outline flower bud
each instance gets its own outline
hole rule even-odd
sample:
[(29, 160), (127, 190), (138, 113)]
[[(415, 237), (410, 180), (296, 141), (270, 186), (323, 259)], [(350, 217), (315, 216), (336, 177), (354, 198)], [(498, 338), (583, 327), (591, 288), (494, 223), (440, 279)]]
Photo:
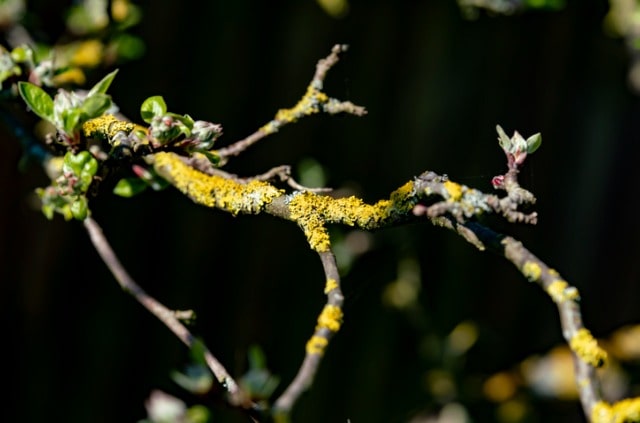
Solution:
[(207, 150), (212, 148), (213, 144), (218, 137), (222, 134), (222, 127), (218, 124), (214, 124), (210, 122), (198, 120), (194, 122), (192, 132), (192, 136), (194, 140), (198, 142), (198, 148)]

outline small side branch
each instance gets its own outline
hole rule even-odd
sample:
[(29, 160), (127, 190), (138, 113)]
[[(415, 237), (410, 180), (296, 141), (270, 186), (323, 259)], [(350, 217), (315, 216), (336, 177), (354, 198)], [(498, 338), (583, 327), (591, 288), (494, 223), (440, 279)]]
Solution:
[(421, 206), (413, 211), (415, 215), (423, 214), (433, 218), (447, 214), (451, 215), (459, 222), (463, 222), (470, 218), (488, 212), (494, 212), (502, 216), (510, 222), (521, 222), (534, 225), (537, 221), (537, 212), (527, 213), (519, 210), (521, 206), (534, 203), (536, 199), (523, 194), (529, 192), (516, 185), (516, 181), (509, 185), (513, 188), (508, 191), (508, 195), (502, 198), (492, 194), (488, 194), (461, 184), (451, 181), (445, 176), (440, 176), (433, 172), (425, 172), (416, 179), (417, 190), (427, 195), (438, 195), (444, 199), (428, 206)]
[(299, 398), (313, 383), (325, 350), (330, 340), (340, 328), (343, 316), (342, 309), (344, 298), (341, 290), (339, 274), (335, 257), (331, 251), (319, 252), (326, 278), (324, 291), (327, 296), (327, 301), (318, 319), (314, 333), (307, 343), (305, 357), (297, 375), (281, 396), (275, 402), (273, 412), (276, 422), (288, 422), (290, 411)]
[(276, 132), (285, 125), (295, 122), (304, 117), (321, 112), (330, 114), (347, 113), (359, 116), (366, 114), (365, 108), (346, 101), (342, 101), (329, 97), (322, 91), (327, 72), (339, 61), (339, 54), (347, 50), (347, 45), (335, 45), (328, 56), (318, 61), (313, 79), (308, 86), (305, 94), (294, 107), (287, 109), (280, 109), (274, 118), (251, 135), (224, 148), (215, 151), (220, 158), (220, 166), (224, 165), (230, 157), (238, 155), (251, 146), (267, 136)]
[[(96, 221), (90, 217), (84, 220), (84, 225), (90, 237), (92, 243), (102, 259), (112, 273), (123, 290), (131, 295), (171, 330), (187, 347), (191, 348), (196, 340), (190, 332), (179, 320), (177, 313), (167, 308), (144, 291), (129, 275), (117, 257)], [(213, 373), (218, 381), (226, 390), (230, 397), (230, 402), (234, 405), (247, 408), (252, 406), (233, 378), (229, 374), (224, 367), (205, 345), (204, 350), (204, 357), (209, 368)]]

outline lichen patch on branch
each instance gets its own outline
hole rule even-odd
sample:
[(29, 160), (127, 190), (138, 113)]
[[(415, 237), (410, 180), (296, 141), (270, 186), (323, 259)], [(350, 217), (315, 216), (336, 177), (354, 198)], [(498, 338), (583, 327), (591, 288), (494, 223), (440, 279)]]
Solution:
[(253, 180), (245, 184), (219, 176), (208, 175), (192, 168), (181, 161), (176, 154), (162, 152), (154, 155), (154, 168), (162, 176), (168, 180), (179, 190), (195, 202), (204, 206), (218, 208), (229, 212), (234, 215), (242, 213), (257, 214), (276, 197), (282, 194), (282, 191), (265, 182)]
[(572, 351), (576, 353), (580, 359), (594, 367), (601, 367), (606, 363), (607, 357), (607, 352), (600, 348), (597, 342), (588, 329), (582, 328), (576, 332), (576, 333), (571, 339), (569, 344)]
[(307, 354), (311, 354), (322, 355), (325, 349), (328, 344), (328, 340), (322, 336), (313, 335), (309, 340), (306, 345), (306, 350)]
[(276, 114), (275, 118), (262, 127), (261, 129), (264, 133), (269, 134), (278, 131), (281, 126), (295, 122), (305, 116), (315, 114), (321, 111), (321, 106), (328, 102), (329, 98), (325, 93), (315, 88), (310, 83), (305, 94), (294, 107), (286, 109), (280, 109)]
[(343, 313), (340, 307), (333, 305), (329, 304), (324, 307), (318, 319), (316, 330), (320, 330), (324, 328), (328, 329), (333, 332), (337, 332), (341, 326), (343, 317)]
[(591, 419), (592, 423), (615, 423), (638, 422), (640, 421), (640, 398), (634, 398), (626, 399), (613, 404), (609, 404), (603, 401), (597, 402), (593, 407), (591, 415)]
[(109, 139), (114, 137), (119, 132), (124, 132), (128, 134), (137, 128), (146, 132), (146, 128), (128, 121), (121, 120), (110, 114), (106, 114), (97, 118), (89, 120), (82, 125), (82, 130), (85, 137), (100, 137)]
[(327, 279), (324, 291), (325, 294), (328, 294), (335, 289), (339, 288), (339, 284), (338, 283), (335, 279), (331, 278), (329, 279)]
[(364, 203), (361, 199), (352, 196), (338, 199), (309, 192), (299, 192), (290, 197), (288, 204), (291, 220), (295, 221), (303, 230), (312, 249), (319, 252), (329, 251), (330, 241), (326, 227), (327, 223), (338, 223), (370, 230), (380, 227), (382, 223), (395, 217), (408, 214), (414, 205), (416, 200), (413, 196), (413, 182), (409, 182), (390, 194), (390, 199), (381, 200), (372, 205)]
[(560, 304), (566, 301), (571, 301), (579, 299), (579, 293), (576, 288), (571, 286), (564, 280), (556, 279), (546, 288), (547, 292), (552, 299), (555, 303)]
[(443, 183), (445, 189), (449, 195), (449, 201), (458, 201), (461, 199), (463, 192), (463, 186), (457, 183), (448, 180)]
[(542, 270), (539, 264), (533, 261), (526, 261), (522, 267), (521, 271), (524, 276), (530, 281), (534, 281), (538, 280), (541, 276)]

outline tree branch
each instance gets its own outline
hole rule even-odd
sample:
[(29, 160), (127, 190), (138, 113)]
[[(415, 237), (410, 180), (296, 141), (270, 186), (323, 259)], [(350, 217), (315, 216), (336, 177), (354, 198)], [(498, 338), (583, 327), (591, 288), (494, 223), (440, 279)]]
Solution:
[(324, 292), (327, 296), (327, 301), (318, 319), (314, 333), (306, 345), (306, 354), (302, 364), (296, 376), (281, 396), (275, 401), (273, 414), (277, 422), (288, 422), (291, 409), (298, 399), (312, 384), (326, 348), (330, 340), (340, 328), (343, 316), (342, 309), (344, 298), (341, 290), (339, 274), (335, 257), (331, 251), (319, 253), (326, 279)]
[(348, 47), (344, 45), (335, 45), (328, 56), (318, 61), (314, 76), (307, 88), (307, 92), (295, 106), (289, 109), (282, 109), (277, 112), (275, 118), (247, 137), (215, 152), (220, 158), (220, 166), (224, 165), (230, 157), (238, 155), (254, 144), (267, 136), (276, 132), (285, 125), (293, 123), (306, 116), (322, 111), (330, 114), (347, 113), (359, 116), (366, 114), (365, 108), (352, 103), (330, 98), (322, 91), (325, 77), (327, 73), (339, 60), (339, 54), (346, 51)]
[[(94, 247), (123, 290), (131, 295), (166, 326), (189, 348), (193, 347), (196, 339), (185, 326), (179, 320), (176, 312), (169, 309), (160, 303), (144, 291), (130, 276), (120, 262), (107, 240), (97, 222), (89, 216), (83, 222)], [(234, 405), (252, 409), (254, 406), (223, 366), (215, 357), (207, 347), (203, 345), (204, 351), (204, 357), (208, 367), (213, 373), (218, 381), (226, 390), (230, 397), (230, 402)]]

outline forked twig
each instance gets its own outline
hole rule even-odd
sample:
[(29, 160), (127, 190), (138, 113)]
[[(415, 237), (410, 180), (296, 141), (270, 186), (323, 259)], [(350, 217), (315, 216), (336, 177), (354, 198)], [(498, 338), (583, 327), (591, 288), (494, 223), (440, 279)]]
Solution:
[[(148, 310), (169, 328), (187, 347), (191, 348), (197, 340), (186, 327), (179, 320), (175, 312), (169, 309), (145, 292), (129, 275), (119, 260), (105, 237), (101, 228), (93, 218), (88, 217), (83, 222), (93, 245), (123, 290), (131, 295)], [(203, 345), (205, 360), (209, 368), (228, 393), (232, 404), (245, 407), (251, 407), (245, 395), (221, 363), (215, 357), (207, 347)]]
[(328, 97), (322, 90), (326, 74), (339, 60), (339, 54), (346, 51), (348, 47), (344, 45), (335, 45), (328, 56), (318, 61), (314, 76), (307, 89), (307, 93), (302, 98), (293, 108), (279, 110), (275, 118), (247, 137), (228, 146), (217, 150), (216, 154), (220, 157), (220, 166), (224, 165), (229, 158), (238, 155), (254, 144), (267, 136), (276, 132), (282, 127), (290, 123), (294, 123), (301, 118), (322, 111), (329, 114), (348, 113), (360, 116), (366, 114), (365, 108), (346, 101), (342, 101)]

